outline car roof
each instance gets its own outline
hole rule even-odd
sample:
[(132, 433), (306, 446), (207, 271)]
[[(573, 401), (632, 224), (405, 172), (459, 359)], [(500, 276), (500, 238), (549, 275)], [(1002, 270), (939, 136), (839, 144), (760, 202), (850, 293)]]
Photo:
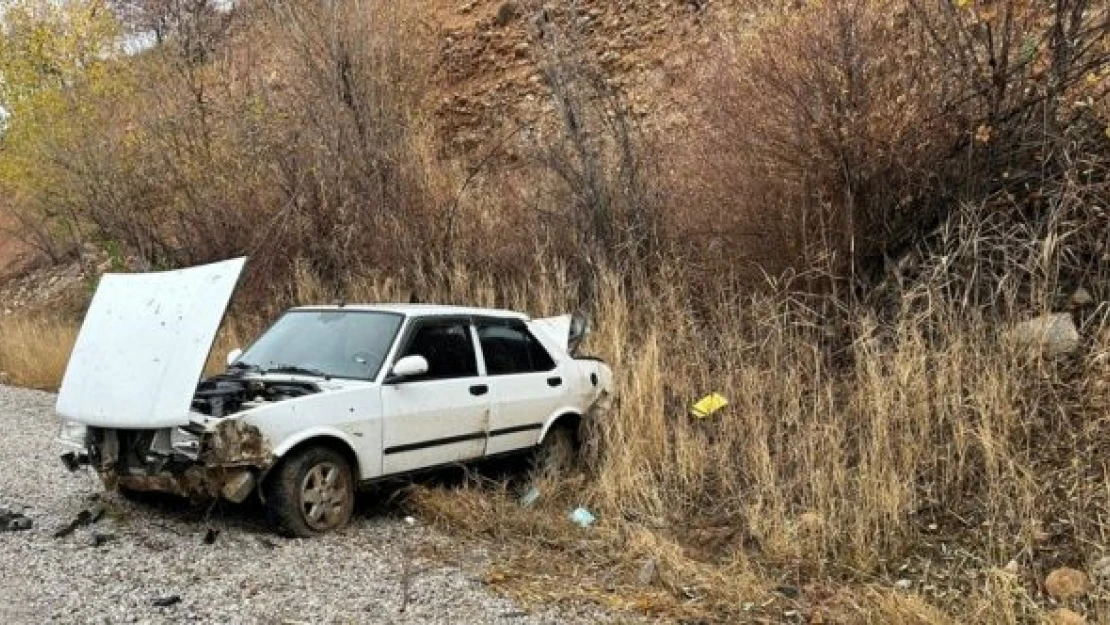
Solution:
[(306, 311), (345, 310), (369, 312), (385, 312), (417, 317), (444, 316), (470, 316), (508, 318), (527, 321), (530, 317), (523, 313), (502, 309), (430, 304), (405, 304), (397, 303), (363, 304), (351, 303), (353, 304), (316, 305), (297, 307), (291, 310)]

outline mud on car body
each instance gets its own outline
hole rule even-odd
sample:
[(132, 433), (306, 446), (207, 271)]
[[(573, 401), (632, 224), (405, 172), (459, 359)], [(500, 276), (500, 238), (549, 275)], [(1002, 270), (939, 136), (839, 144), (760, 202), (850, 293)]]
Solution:
[(586, 329), (583, 319), (571, 315), (534, 320), (518, 312), (479, 308), (402, 304), (311, 306), (286, 311), (247, 351), (233, 350), (225, 373), (199, 380), (245, 258), (172, 272), (104, 275), (82, 326), (59, 393), (57, 411), (63, 422), (59, 439), (71, 449), (62, 458), (71, 470), (86, 464), (98, 472), (107, 488), (130, 494), (146, 490), (241, 502), (256, 492), (267, 506), (268, 515), (284, 533), (307, 536), (341, 527), (350, 517), (357, 486), (431, 467), (500, 455), (567, 447), (582, 422), (607, 407), (613, 376), (603, 361), (575, 356)]

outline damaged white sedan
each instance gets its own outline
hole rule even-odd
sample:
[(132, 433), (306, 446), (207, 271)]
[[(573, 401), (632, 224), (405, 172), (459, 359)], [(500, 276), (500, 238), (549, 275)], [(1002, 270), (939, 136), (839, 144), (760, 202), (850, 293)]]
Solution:
[(278, 529), (291, 535), (309, 536), (344, 526), (351, 517), (357, 486), (427, 468), (520, 452), (563, 453), (574, 445), (580, 423), (605, 405), (611, 392), (611, 371), (602, 361), (574, 356), (586, 325), (573, 316), (534, 320), (512, 311), (428, 305), (343, 305), (298, 307), (283, 314), (246, 352), (232, 351), (226, 373), (197, 382), (246, 259), (238, 259), (179, 271), (104, 275), (88, 310), (58, 395), (57, 412), (63, 420), (60, 439), (73, 449), (62, 458), (71, 470), (90, 464), (108, 488), (124, 492), (157, 491), (241, 502), (257, 491)]

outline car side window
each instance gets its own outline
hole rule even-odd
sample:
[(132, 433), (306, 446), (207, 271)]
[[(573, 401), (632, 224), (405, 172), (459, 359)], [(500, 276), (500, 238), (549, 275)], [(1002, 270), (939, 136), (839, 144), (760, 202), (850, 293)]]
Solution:
[(403, 356), (420, 355), (428, 361), (428, 373), (417, 378), (412, 381), (473, 377), (478, 376), (476, 354), (469, 329), (469, 324), (465, 322), (448, 322), (423, 325), (417, 329)]
[(491, 324), (479, 324), (478, 329), (479, 339), (482, 349), (488, 375), (504, 375), (521, 373), (549, 371), (555, 368), (555, 362), (540, 343), (526, 328), (513, 325)]

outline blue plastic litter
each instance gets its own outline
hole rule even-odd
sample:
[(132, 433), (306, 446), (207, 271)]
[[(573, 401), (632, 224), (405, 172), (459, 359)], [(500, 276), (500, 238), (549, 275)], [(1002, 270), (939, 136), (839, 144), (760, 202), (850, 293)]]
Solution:
[(584, 528), (590, 527), (596, 520), (595, 516), (586, 509), (582, 507), (578, 507), (570, 515), (571, 521)]

